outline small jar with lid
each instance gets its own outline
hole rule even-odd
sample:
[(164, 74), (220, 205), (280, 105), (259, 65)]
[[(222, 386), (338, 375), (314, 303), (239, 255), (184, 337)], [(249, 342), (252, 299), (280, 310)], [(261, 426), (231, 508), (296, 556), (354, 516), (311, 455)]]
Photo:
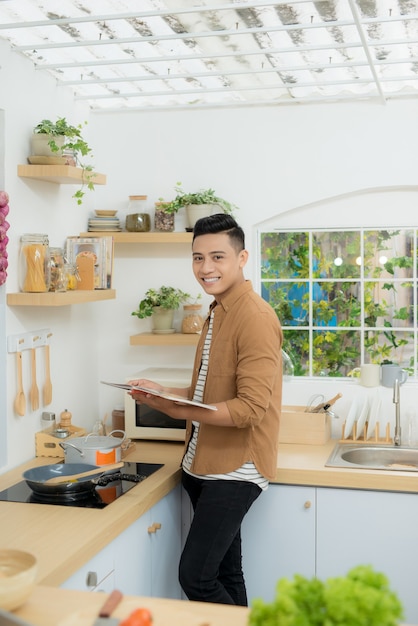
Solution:
[(50, 259), (51, 267), (50, 286), (49, 291), (64, 292), (67, 288), (67, 282), (65, 273), (65, 269), (64, 256), (62, 248), (56, 247), (50, 247)]
[(64, 267), (64, 271), (66, 283), (66, 290), (70, 291), (72, 290), (76, 290), (78, 283), (80, 280), (77, 269), (77, 265), (70, 263), (65, 263)]
[(204, 322), (203, 318), (201, 314), (202, 304), (191, 304), (189, 305), (184, 305), (183, 308), (182, 331), (183, 334), (195, 334), (201, 332)]
[(132, 232), (148, 232), (151, 228), (151, 219), (149, 213), (145, 209), (147, 197), (146, 195), (136, 195), (134, 196), (129, 196), (128, 213), (125, 225), (127, 231)]
[(21, 236), (20, 241), (19, 266), (19, 287), (22, 292), (37, 293), (48, 292), (50, 285), (50, 253), (48, 236), (45, 234), (25, 234)]

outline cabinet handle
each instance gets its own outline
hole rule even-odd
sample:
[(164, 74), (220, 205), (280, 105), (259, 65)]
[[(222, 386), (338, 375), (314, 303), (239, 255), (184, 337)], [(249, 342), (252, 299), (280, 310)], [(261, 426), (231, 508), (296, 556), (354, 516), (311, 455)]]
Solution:
[(97, 572), (93, 571), (89, 571), (86, 576), (86, 583), (87, 587), (96, 587), (98, 583), (98, 579)]
[(161, 523), (157, 523), (155, 522), (149, 527), (148, 528), (148, 532), (149, 534), (153, 534), (156, 533), (157, 530), (161, 529)]
[(307, 509), (311, 508), (311, 501), (305, 501), (304, 506), (305, 509)]

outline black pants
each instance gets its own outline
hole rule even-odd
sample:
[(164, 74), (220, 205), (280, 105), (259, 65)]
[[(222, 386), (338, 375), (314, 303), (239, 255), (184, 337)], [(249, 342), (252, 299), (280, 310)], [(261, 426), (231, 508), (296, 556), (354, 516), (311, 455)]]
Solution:
[(183, 472), (182, 483), (190, 498), (194, 511), (192, 523), (179, 565), (179, 581), (189, 600), (247, 606), (247, 597), (242, 567), (241, 536), (241, 523), (246, 513), (262, 491), (258, 486), (250, 482), (221, 480), (201, 480)]

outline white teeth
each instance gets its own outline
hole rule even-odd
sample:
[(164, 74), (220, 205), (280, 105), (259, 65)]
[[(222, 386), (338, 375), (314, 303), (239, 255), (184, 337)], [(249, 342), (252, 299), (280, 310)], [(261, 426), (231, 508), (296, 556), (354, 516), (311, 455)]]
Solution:
[(218, 278), (203, 278), (203, 281), (207, 283), (211, 283), (216, 282), (220, 279)]

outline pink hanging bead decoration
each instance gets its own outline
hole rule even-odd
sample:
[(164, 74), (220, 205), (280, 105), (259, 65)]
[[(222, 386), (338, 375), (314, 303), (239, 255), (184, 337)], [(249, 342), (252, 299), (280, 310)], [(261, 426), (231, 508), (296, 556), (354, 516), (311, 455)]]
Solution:
[(7, 244), (9, 240), (6, 233), (10, 226), (6, 218), (9, 212), (9, 195), (4, 191), (0, 191), (0, 286), (6, 282), (7, 275), (8, 259), (7, 261), (8, 255), (6, 249)]

